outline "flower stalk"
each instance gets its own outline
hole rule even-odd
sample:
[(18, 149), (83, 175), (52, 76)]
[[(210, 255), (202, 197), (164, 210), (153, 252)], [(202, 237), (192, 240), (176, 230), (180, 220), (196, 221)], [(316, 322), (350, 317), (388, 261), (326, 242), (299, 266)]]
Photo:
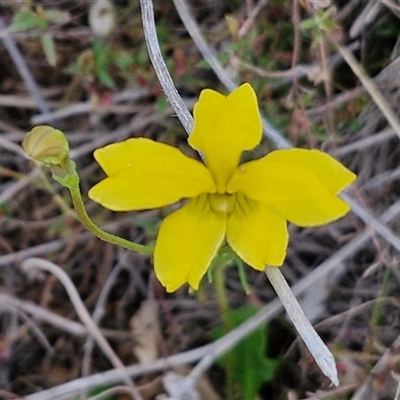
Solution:
[(69, 190), (76, 213), (78, 218), (85, 228), (91, 232), (100, 239), (135, 252), (146, 254), (151, 254), (153, 250), (152, 246), (147, 246), (135, 243), (107, 232), (103, 230), (92, 221), (86, 211), (79, 185), (80, 181), (75, 162), (70, 159), (69, 148), (68, 142), (63, 132), (52, 127), (44, 125), (45, 126), (37, 126), (27, 133), (22, 143), (22, 146), (26, 154), (34, 160), (43, 164), (49, 168), (54, 179)]
[[(226, 289), (225, 284), (226, 283), (225, 274), (227, 266), (228, 258), (221, 255), (214, 261), (213, 272), (213, 277), (215, 292), (224, 328), (225, 334), (229, 333), (233, 328), (228, 317), (229, 309), (229, 303)], [(228, 353), (226, 356), (226, 378), (227, 394), (227, 398), (233, 398), (233, 390), (234, 384), (232, 370), (232, 353)]]
[[(103, 230), (97, 225), (92, 221), (87, 213), (82, 197), (79, 186), (79, 181), (75, 181), (71, 185), (66, 186), (69, 190), (71, 195), (72, 201), (78, 217), (80, 221), (84, 226), (84, 227), (90, 231), (95, 235), (102, 240), (129, 250), (143, 254), (152, 254), (153, 248), (150, 246), (143, 245), (133, 242), (112, 234)], [(77, 177), (79, 175), (75, 172)]]

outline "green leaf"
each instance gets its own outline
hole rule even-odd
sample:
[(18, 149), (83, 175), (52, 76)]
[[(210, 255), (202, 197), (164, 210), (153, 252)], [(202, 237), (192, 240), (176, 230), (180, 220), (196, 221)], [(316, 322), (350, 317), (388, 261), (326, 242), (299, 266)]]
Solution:
[(97, 77), (102, 84), (111, 89), (115, 88), (115, 83), (112, 77), (109, 72), (109, 68), (111, 63), (110, 59), (111, 59), (109, 50), (106, 46), (102, 38), (96, 38), (93, 42), (93, 46), (92, 46), (95, 65), (95, 72)]
[[(236, 345), (230, 353), (218, 360), (218, 364), (226, 368), (231, 368), (232, 379), (239, 384), (241, 391), (241, 399), (246, 400), (254, 400), (262, 384), (272, 380), (275, 372), (280, 363), (280, 359), (273, 359), (266, 357), (267, 342), (266, 335), (267, 324), (264, 324), (258, 328)], [(247, 305), (238, 309), (230, 310), (226, 316), (226, 318), (232, 329), (238, 326), (252, 316), (258, 311), (257, 307), (251, 305)], [(224, 328), (220, 327), (212, 331), (213, 338), (217, 339), (226, 334)]]
[(53, 67), (55, 67), (57, 61), (55, 45), (54, 40), (52, 36), (48, 34), (43, 34), (40, 36), (42, 45), (46, 58), (47, 62)]
[[(101, 394), (106, 391), (110, 389), (110, 386), (104, 385), (100, 385), (94, 388), (90, 391), (88, 396), (91, 398), (93, 397), (91, 396), (96, 396)], [(101, 398), (101, 400), (111, 400), (115, 397), (104, 395)], [(81, 398), (82, 397), (76, 397), (75, 400), (77, 400)]]
[(115, 87), (115, 82), (114, 80), (108, 71), (107, 67), (103, 66), (105, 65), (100, 65), (96, 70), (97, 76), (99, 80), (102, 84), (110, 89), (116, 88)]
[(115, 57), (115, 62), (122, 70), (127, 71), (134, 65), (134, 57), (129, 53), (119, 52)]
[(41, 18), (35, 13), (29, 10), (25, 10), (19, 12), (15, 15), (12, 23), (10, 26), (10, 31), (24, 31), (32, 28), (36, 28), (41, 26), (42, 22), (41, 23)]
[(64, 24), (70, 21), (71, 17), (70, 17), (69, 13), (65, 12), (55, 9), (48, 9), (44, 11), (45, 18), (48, 22), (58, 24)]
[(304, 31), (310, 30), (314, 29), (318, 27), (318, 23), (315, 18), (310, 18), (303, 20), (300, 24), (300, 28)]

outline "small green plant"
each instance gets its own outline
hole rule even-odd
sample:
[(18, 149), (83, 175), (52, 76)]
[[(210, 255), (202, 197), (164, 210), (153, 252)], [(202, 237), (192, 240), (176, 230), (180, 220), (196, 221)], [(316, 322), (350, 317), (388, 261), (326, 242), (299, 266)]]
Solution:
[(38, 30), (43, 50), (45, 54), (47, 62), (52, 66), (56, 66), (57, 61), (57, 57), (54, 39), (49, 30), (50, 24), (61, 24), (67, 22), (68, 18), (64, 12), (54, 9), (48, 9), (46, 10), (40, 6), (22, 9), (15, 14), (10, 29), (12, 32), (25, 31), (32, 29)]
[(327, 11), (319, 10), (310, 18), (303, 20), (300, 24), (302, 31), (306, 34), (312, 36), (312, 45), (315, 46), (324, 36), (328, 32), (339, 28), (339, 27), (332, 17), (333, 9), (329, 8)]
[[(231, 352), (218, 360), (218, 364), (227, 370), (227, 375), (230, 375), (232, 381), (240, 386), (241, 399), (246, 400), (251, 400), (255, 399), (258, 391), (263, 383), (270, 382), (273, 378), (277, 368), (280, 364), (281, 360), (277, 359), (273, 359), (266, 356), (268, 348), (267, 334), (268, 324), (263, 324), (234, 347)], [(258, 308), (251, 305), (246, 305), (238, 309), (230, 310), (226, 315), (226, 319), (229, 324), (231, 329), (234, 329), (256, 313)], [(214, 339), (218, 339), (222, 337), (227, 333), (224, 327), (218, 327), (213, 330), (212, 335)]]

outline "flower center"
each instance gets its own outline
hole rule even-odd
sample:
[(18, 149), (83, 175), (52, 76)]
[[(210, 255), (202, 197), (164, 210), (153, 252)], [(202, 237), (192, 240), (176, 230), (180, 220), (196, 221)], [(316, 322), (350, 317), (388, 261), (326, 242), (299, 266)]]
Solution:
[(234, 195), (222, 194), (214, 193), (216, 194), (210, 194), (209, 197), (209, 203), (213, 211), (220, 213), (230, 214), (233, 212), (235, 205), (235, 197)]

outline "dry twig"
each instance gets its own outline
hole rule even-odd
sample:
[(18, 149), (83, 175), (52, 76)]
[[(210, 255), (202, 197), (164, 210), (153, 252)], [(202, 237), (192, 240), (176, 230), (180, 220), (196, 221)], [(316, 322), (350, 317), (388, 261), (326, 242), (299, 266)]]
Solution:
[(122, 379), (128, 386), (131, 390), (134, 399), (138, 400), (142, 400), (142, 398), (128, 374), (125, 367), (112, 348), (106, 340), (95, 323), (92, 319), (80, 297), (75, 286), (67, 274), (58, 266), (48, 261), (38, 258), (31, 258), (25, 260), (22, 264), (22, 269), (28, 272), (30, 269), (38, 268), (49, 272), (58, 278), (65, 288), (78, 315), (81, 320), (87, 328), (99, 346), (110, 361), (119, 371)]

